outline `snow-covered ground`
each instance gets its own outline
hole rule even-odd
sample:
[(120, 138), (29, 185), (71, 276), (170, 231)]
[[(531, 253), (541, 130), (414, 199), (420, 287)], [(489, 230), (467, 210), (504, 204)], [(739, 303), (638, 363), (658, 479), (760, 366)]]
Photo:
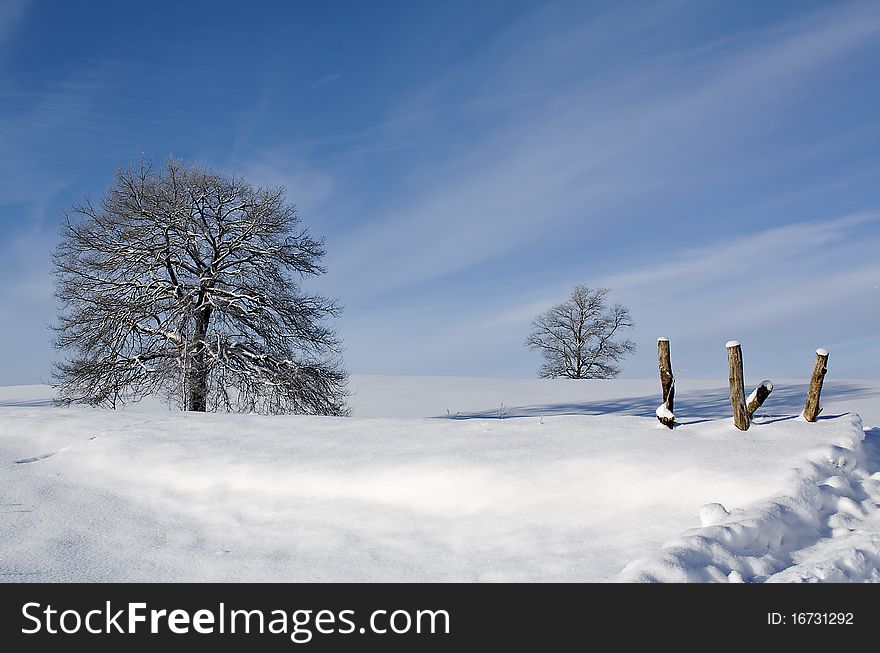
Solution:
[(311, 580), (435, 581), (762, 580), (879, 580), (880, 557), (880, 381), (828, 381), (823, 395), (824, 412), (815, 425), (799, 420), (806, 384), (774, 379), (774, 390), (748, 433), (732, 427), (726, 386), (684, 378), (677, 383), (675, 412), (681, 425), (669, 432), (653, 416), (659, 400), (659, 381), (560, 381), (418, 377), (353, 376), (352, 418), (283, 417), (180, 414), (147, 403), (125, 411), (51, 407), (51, 390), (41, 386), (0, 388), (0, 579), (8, 581)]

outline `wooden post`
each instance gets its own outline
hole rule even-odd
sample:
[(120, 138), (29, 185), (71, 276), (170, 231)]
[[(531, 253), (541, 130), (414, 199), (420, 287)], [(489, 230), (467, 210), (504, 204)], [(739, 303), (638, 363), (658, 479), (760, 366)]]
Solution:
[(740, 430), (747, 431), (750, 423), (745, 401), (743, 373), (743, 362), (740, 342), (730, 340), (726, 345), (728, 354), (729, 372), (730, 399), (733, 410), (734, 425)]
[(769, 396), (773, 389), (773, 383), (769, 380), (764, 380), (752, 393), (747, 400), (747, 412), (750, 419)]
[(808, 422), (815, 422), (821, 410), (820, 403), (820, 397), (825, 375), (827, 372), (827, 362), (829, 354), (827, 350), (823, 348), (816, 349), (816, 359), (806, 399), (803, 415)]
[(672, 430), (674, 422), (674, 378), (672, 370), (670, 352), (670, 344), (668, 338), (658, 338), (658, 363), (659, 367), (663, 402), (656, 412), (659, 421)]

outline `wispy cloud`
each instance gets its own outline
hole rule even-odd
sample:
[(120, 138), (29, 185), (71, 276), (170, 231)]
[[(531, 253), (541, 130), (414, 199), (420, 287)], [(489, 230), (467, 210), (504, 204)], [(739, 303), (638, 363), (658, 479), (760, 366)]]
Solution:
[[(839, 57), (853, 53), (880, 37), (880, 12), (875, 4), (856, 4), (825, 12), (782, 28), (771, 28), (720, 48), (711, 58), (690, 60), (688, 68), (681, 67), (689, 52), (644, 66), (597, 86), (595, 80), (571, 85), (487, 128), (485, 135), (465, 140), (457, 165), (437, 167), (436, 177), (420, 184), (417, 193), (336, 244), (336, 263), (343, 275), (370, 270), (370, 292), (380, 292), (441, 277), (515, 250), (566, 224), (586, 231), (611, 211), (619, 212), (652, 198), (668, 198), (690, 186), (698, 186), (730, 171), (721, 159), (737, 144), (777, 125), (798, 99), (797, 90), (816, 85)], [(522, 46), (525, 51), (540, 51), (547, 43), (547, 34), (538, 34)], [(406, 188), (389, 188), (390, 192), (405, 198)], [(489, 82), (492, 94), (505, 92)], [(503, 68), (496, 77), (510, 77)]]
[[(172, 31), (161, 37), (123, 8), (89, 31), (89, 47), (75, 53), (64, 43), (44, 53), (33, 45), (52, 34), (69, 34), (51, 12), (28, 12), (28, 1), (0, 2), (0, 224), (11, 243), (4, 248), (0, 300), (32, 307), (27, 321), (8, 314), (0, 330), (4, 360), (18, 357), (19, 337), (45, 347), (34, 335), (51, 305), (44, 277), (56, 218), (65, 204), (86, 190), (99, 194), (113, 170), (142, 149), (161, 158), (168, 150), (244, 176), (256, 184), (285, 186), (313, 233), (327, 237), (329, 275), (314, 282), (348, 306), (339, 326), (348, 346), (347, 361), (353, 371), (525, 375), (537, 366), (522, 344), (530, 319), (580, 282), (611, 287), (615, 298), (633, 309), (640, 343), (664, 335), (675, 338), (676, 365), (698, 371), (723, 360), (723, 341), (736, 336), (771, 363), (781, 350), (867, 341), (880, 317), (876, 255), (880, 245), (878, 173), (877, 63), (880, 52), (880, 4), (865, 2), (775, 6), (748, 13), (736, 4), (677, 0), (633, 5), (621, 3), (540, 2), (508, 5), (426, 5), (407, 13), (376, 7), (377, 34), (367, 33), (353, 55), (345, 48), (363, 28), (345, 11), (329, 36), (305, 30), (296, 44), (279, 25), (290, 10), (282, 5), (256, 18), (252, 32), (227, 39), (225, 51), (209, 53)], [(644, 346), (626, 369), (632, 375), (655, 374), (654, 352)], [(211, 35), (225, 35), (233, 8), (218, 7), (204, 26)], [(34, 68), (10, 65), (13, 39)], [(865, 369), (857, 347), (849, 345), (850, 369)]]
[(304, 93), (312, 92), (320, 88), (338, 81), (343, 77), (342, 73), (336, 72), (337, 73), (332, 73), (322, 77), (305, 88)]
[[(865, 226), (880, 225), (880, 211), (798, 223), (751, 233), (736, 232), (710, 243), (676, 252), (655, 252), (652, 260), (639, 267), (616, 271), (590, 280), (593, 285), (611, 288), (618, 295), (655, 310), (675, 297), (694, 297), (702, 291), (717, 295), (719, 307), (732, 302), (737, 306), (727, 314), (714, 313), (694, 322), (694, 328), (704, 328), (709, 322), (735, 326), (772, 313), (790, 314), (793, 307), (810, 305), (819, 296), (839, 295), (842, 290), (861, 288), (858, 279), (867, 281), (880, 264), (851, 260), (854, 243), (861, 241), (864, 248), (866, 240), (860, 232)], [(570, 290), (569, 283), (535, 293), (535, 297), (526, 302), (504, 308), (487, 318), (486, 325), (492, 327), (521, 326), (546, 307), (562, 300)], [(814, 268), (819, 272), (814, 278), (799, 278)], [(867, 237), (867, 242), (880, 244), (880, 234)], [(837, 245), (843, 250), (831, 249)]]
[(823, 220), (797, 223), (753, 233), (734, 231), (720, 240), (701, 247), (688, 249), (670, 256), (667, 260), (635, 270), (604, 277), (600, 284), (622, 290), (637, 289), (655, 291), (665, 287), (675, 288), (685, 281), (690, 289), (699, 287), (713, 287), (721, 281), (742, 281), (751, 276), (774, 275), (775, 269), (793, 261), (801, 261), (817, 254), (831, 244), (854, 239), (859, 227), (880, 224), (880, 211)]
[(81, 159), (87, 143), (101, 136), (102, 125), (93, 120), (98, 100), (111, 84), (112, 72), (106, 68), (97, 67), (89, 70), (73, 74), (64, 80), (43, 86), (24, 86), (10, 80), (0, 81), (0, 97), (2, 121), (0, 125), (0, 175), (5, 181), (0, 190), (0, 205), (40, 201), (64, 189), (77, 173), (74, 163)]
[(0, 46), (1, 48), (5, 40), (17, 25), (26, 12), (27, 7), (31, 4), (32, 0), (5, 0), (0, 5)]
[(242, 175), (255, 185), (271, 187), (282, 187), (287, 191), (287, 195), (306, 216), (318, 214), (322, 203), (333, 194), (334, 184), (332, 176), (326, 172), (309, 165), (292, 155), (285, 155), (277, 151), (238, 165)]
[[(675, 253), (658, 252), (640, 267), (628, 265), (590, 282), (611, 288), (614, 299), (628, 306), (636, 317), (635, 340), (644, 344), (660, 336), (672, 337), (686, 352), (686, 366), (694, 373), (706, 373), (722, 363), (715, 346), (733, 337), (747, 341), (765, 357), (768, 351), (785, 352), (790, 348), (829, 345), (829, 339), (839, 339), (841, 333), (852, 333), (863, 343), (873, 321), (880, 319), (880, 303), (876, 289), (880, 281), (880, 263), (874, 253), (880, 248), (880, 213), (874, 212), (804, 222), (747, 233), (738, 232), (712, 242)], [(474, 321), (473, 333), (497, 339), (501, 333), (525, 334), (532, 317), (568, 295), (570, 284), (532, 292), (529, 300), (481, 314)], [(630, 369), (637, 376), (649, 373), (655, 365), (653, 350), (639, 352)]]

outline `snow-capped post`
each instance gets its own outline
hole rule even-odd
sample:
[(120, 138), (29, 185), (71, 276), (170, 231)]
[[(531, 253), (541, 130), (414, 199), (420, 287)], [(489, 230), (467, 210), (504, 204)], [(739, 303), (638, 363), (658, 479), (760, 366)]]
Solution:
[(656, 410), (656, 415), (659, 421), (672, 430), (674, 421), (674, 377), (672, 371), (670, 352), (670, 344), (668, 338), (658, 338), (658, 363), (659, 367), (663, 402)]
[(730, 399), (733, 410), (734, 425), (740, 430), (745, 431), (749, 429), (750, 421), (746, 406), (744, 390), (742, 350), (739, 341), (728, 341), (726, 345), (728, 356), (729, 370)]
[(827, 363), (829, 352), (823, 348), (816, 349), (816, 359), (806, 399), (803, 415), (808, 422), (815, 422), (822, 409), (820, 406), (820, 397), (825, 375), (827, 372)]
[(773, 383), (769, 380), (764, 380), (749, 396), (746, 401), (748, 417), (751, 418), (769, 396), (773, 389)]

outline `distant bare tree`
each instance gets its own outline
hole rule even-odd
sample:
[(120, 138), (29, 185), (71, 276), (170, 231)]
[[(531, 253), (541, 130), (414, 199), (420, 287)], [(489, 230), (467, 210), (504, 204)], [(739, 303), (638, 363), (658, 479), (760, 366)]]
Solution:
[(322, 274), (323, 243), (311, 237), (281, 188), (255, 188), (244, 180), (171, 159), (159, 170), (146, 163), (117, 171), (115, 182), (97, 205), (86, 199), (66, 217), (54, 258), (57, 297), (60, 303), (55, 345), (70, 352), (69, 358), (57, 364), (55, 373), (61, 401), (113, 406), (161, 392), (186, 411), (227, 410), (276, 413), (344, 414), (347, 377), (341, 366), (340, 342), (324, 321), (340, 312), (337, 303), (300, 289), (299, 279)]
[(618, 303), (609, 308), (606, 304), (607, 288), (592, 289), (584, 285), (577, 285), (565, 302), (558, 304), (536, 317), (532, 324), (532, 330), (525, 343), (529, 349), (540, 351), (545, 361), (538, 372), (541, 378), (602, 379), (615, 377), (622, 371), (617, 363), (626, 355), (635, 351), (635, 344), (631, 340), (619, 338), (622, 331), (633, 326), (629, 310)]

